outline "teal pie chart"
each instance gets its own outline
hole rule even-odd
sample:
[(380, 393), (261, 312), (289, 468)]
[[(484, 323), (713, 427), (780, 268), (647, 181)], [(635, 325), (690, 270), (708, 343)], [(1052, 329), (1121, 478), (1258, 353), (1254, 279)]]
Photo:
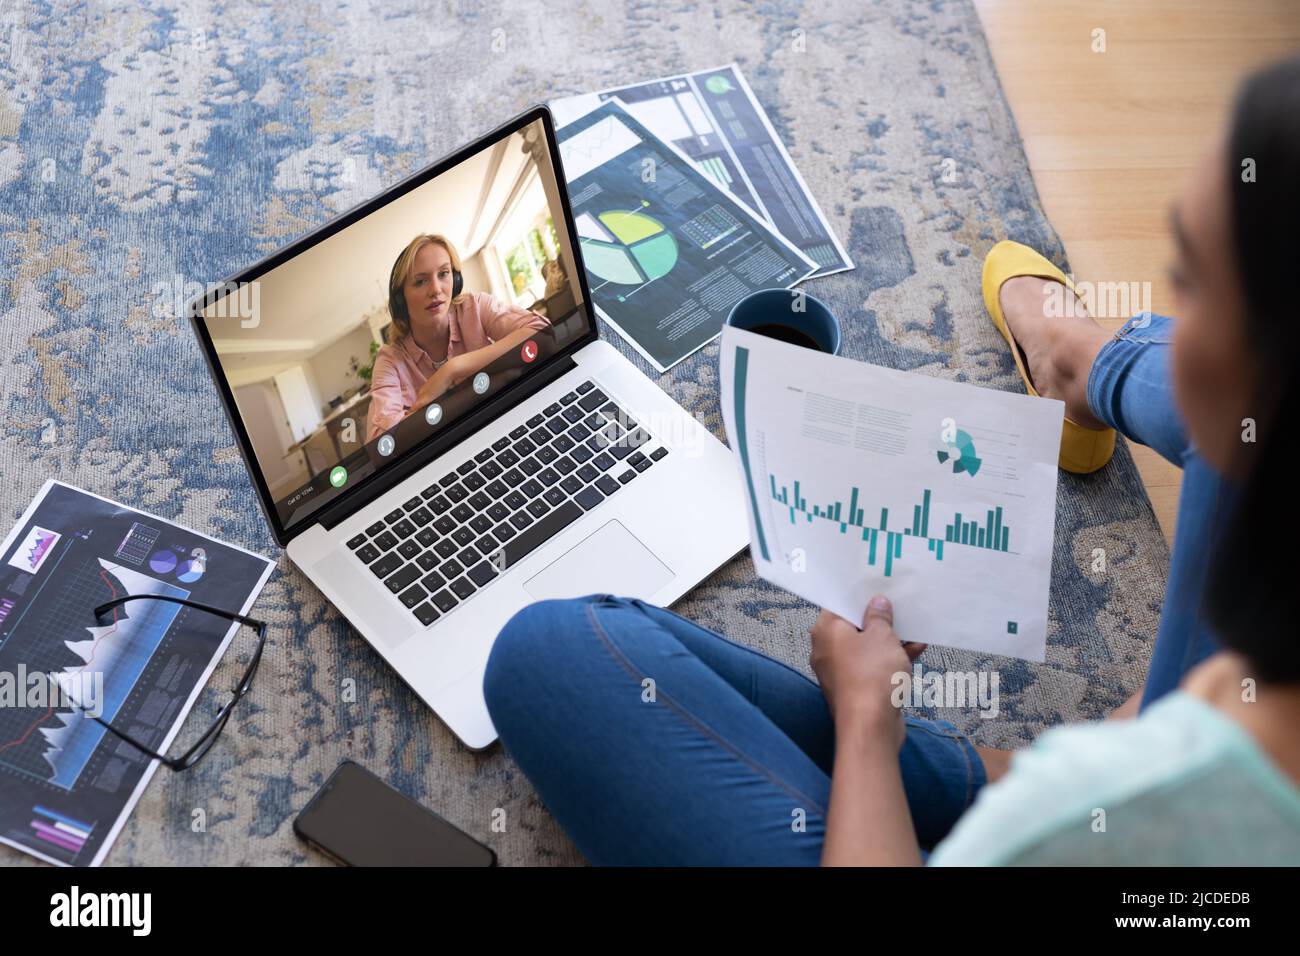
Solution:
[(640, 285), (668, 274), (676, 264), (678, 257), (677, 242), (660, 222), (642, 212), (609, 210), (594, 216), (585, 212), (577, 222), (585, 267), (592, 275), (611, 283), (623, 285)]
[(946, 445), (937, 451), (937, 459), (940, 464), (950, 463), (953, 474), (964, 473), (972, 477), (978, 473), (983, 460), (977, 456), (974, 444), (970, 435), (963, 430), (956, 430), (954, 444)]

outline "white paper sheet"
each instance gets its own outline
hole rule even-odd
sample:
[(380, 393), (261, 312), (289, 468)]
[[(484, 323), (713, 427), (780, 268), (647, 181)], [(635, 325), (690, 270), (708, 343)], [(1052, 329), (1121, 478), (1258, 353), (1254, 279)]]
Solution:
[(726, 430), (746, 488), (753, 561), (760, 576), (853, 622), (860, 623), (871, 595), (883, 593), (893, 601), (896, 631), (904, 639), (1043, 661), (1045, 654), (1058, 458), (1064, 403), (1002, 392), (871, 365), (795, 346), (727, 326), (721, 338), (720, 392)]

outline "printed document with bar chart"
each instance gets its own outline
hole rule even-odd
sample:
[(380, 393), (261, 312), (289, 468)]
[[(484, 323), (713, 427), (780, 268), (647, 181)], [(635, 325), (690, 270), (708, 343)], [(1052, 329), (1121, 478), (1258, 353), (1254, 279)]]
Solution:
[[(232, 685), (211, 688), (207, 697), (200, 696), (240, 625), (169, 599), (179, 599), (247, 614), (275, 566), (267, 558), (51, 479), (46, 483), (0, 547), (0, 841), (57, 865), (100, 865), (159, 764), (116, 737), (100, 721), (122, 730), (158, 752), (167, 752), (192, 706), (201, 702), (178, 749), (197, 741), (231, 697)], [(128, 595), (169, 598), (163, 602), (140, 598), (96, 618), (95, 606)]]
[(1062, 402), (997, 391), (877, 366), (798, 347), (728, 326), (721, 339), (720, 395), (729, 441), (741, 469), (755, 567), (762, 577), (859, 625), (870, 597), (881, 592), (894, 602), (895, 629), (903, 639), (1043, 661), (1045, 652), (1058, 459), (1064, 407)]

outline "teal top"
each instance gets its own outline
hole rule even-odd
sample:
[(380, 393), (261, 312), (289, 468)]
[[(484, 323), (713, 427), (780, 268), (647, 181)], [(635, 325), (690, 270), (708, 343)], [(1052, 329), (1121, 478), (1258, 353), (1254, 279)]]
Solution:
[(1134, 719), (1054, 728), (1013, 758), (1009, 772), (996, 783), (984, 787), (976, 801), (930, 857), (930, 865), (1300, 865), (1300, 789), (1281, 772), (1244, 729), (1204, 701), (1183, 691), (1171, 692)]

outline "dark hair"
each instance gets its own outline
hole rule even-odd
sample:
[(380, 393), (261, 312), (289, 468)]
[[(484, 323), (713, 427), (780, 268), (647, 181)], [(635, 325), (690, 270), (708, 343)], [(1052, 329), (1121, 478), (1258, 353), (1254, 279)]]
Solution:
[(1295, 429), (1300, 413), (1300, 311), (1297, 307), (1296, 282), (1300, 275), (1300, 56), (1292, 57), (1251, 75), (1240, 87), (1227, 140), (1226, 172), (1232, 211), (1232, 250), (1245, 301), (1246, 337), (1255, 367), (1253, 393), (1247, 415), (1256, 421), (1256, 441), (1240, 445), (1240, 483), (1231, 516), (1213, 553), (1206, 606), (1211, 622), (1224, 645), (1248, 658), (1263, 682), (1300, 683), (1300, 639), (1294, 611), (1296, 560), (1281, 557), (1292, 544), (1286, 539), (1270, 545), (1270, 530), (1287, 528), (1286, 515), (1294, 510)]

